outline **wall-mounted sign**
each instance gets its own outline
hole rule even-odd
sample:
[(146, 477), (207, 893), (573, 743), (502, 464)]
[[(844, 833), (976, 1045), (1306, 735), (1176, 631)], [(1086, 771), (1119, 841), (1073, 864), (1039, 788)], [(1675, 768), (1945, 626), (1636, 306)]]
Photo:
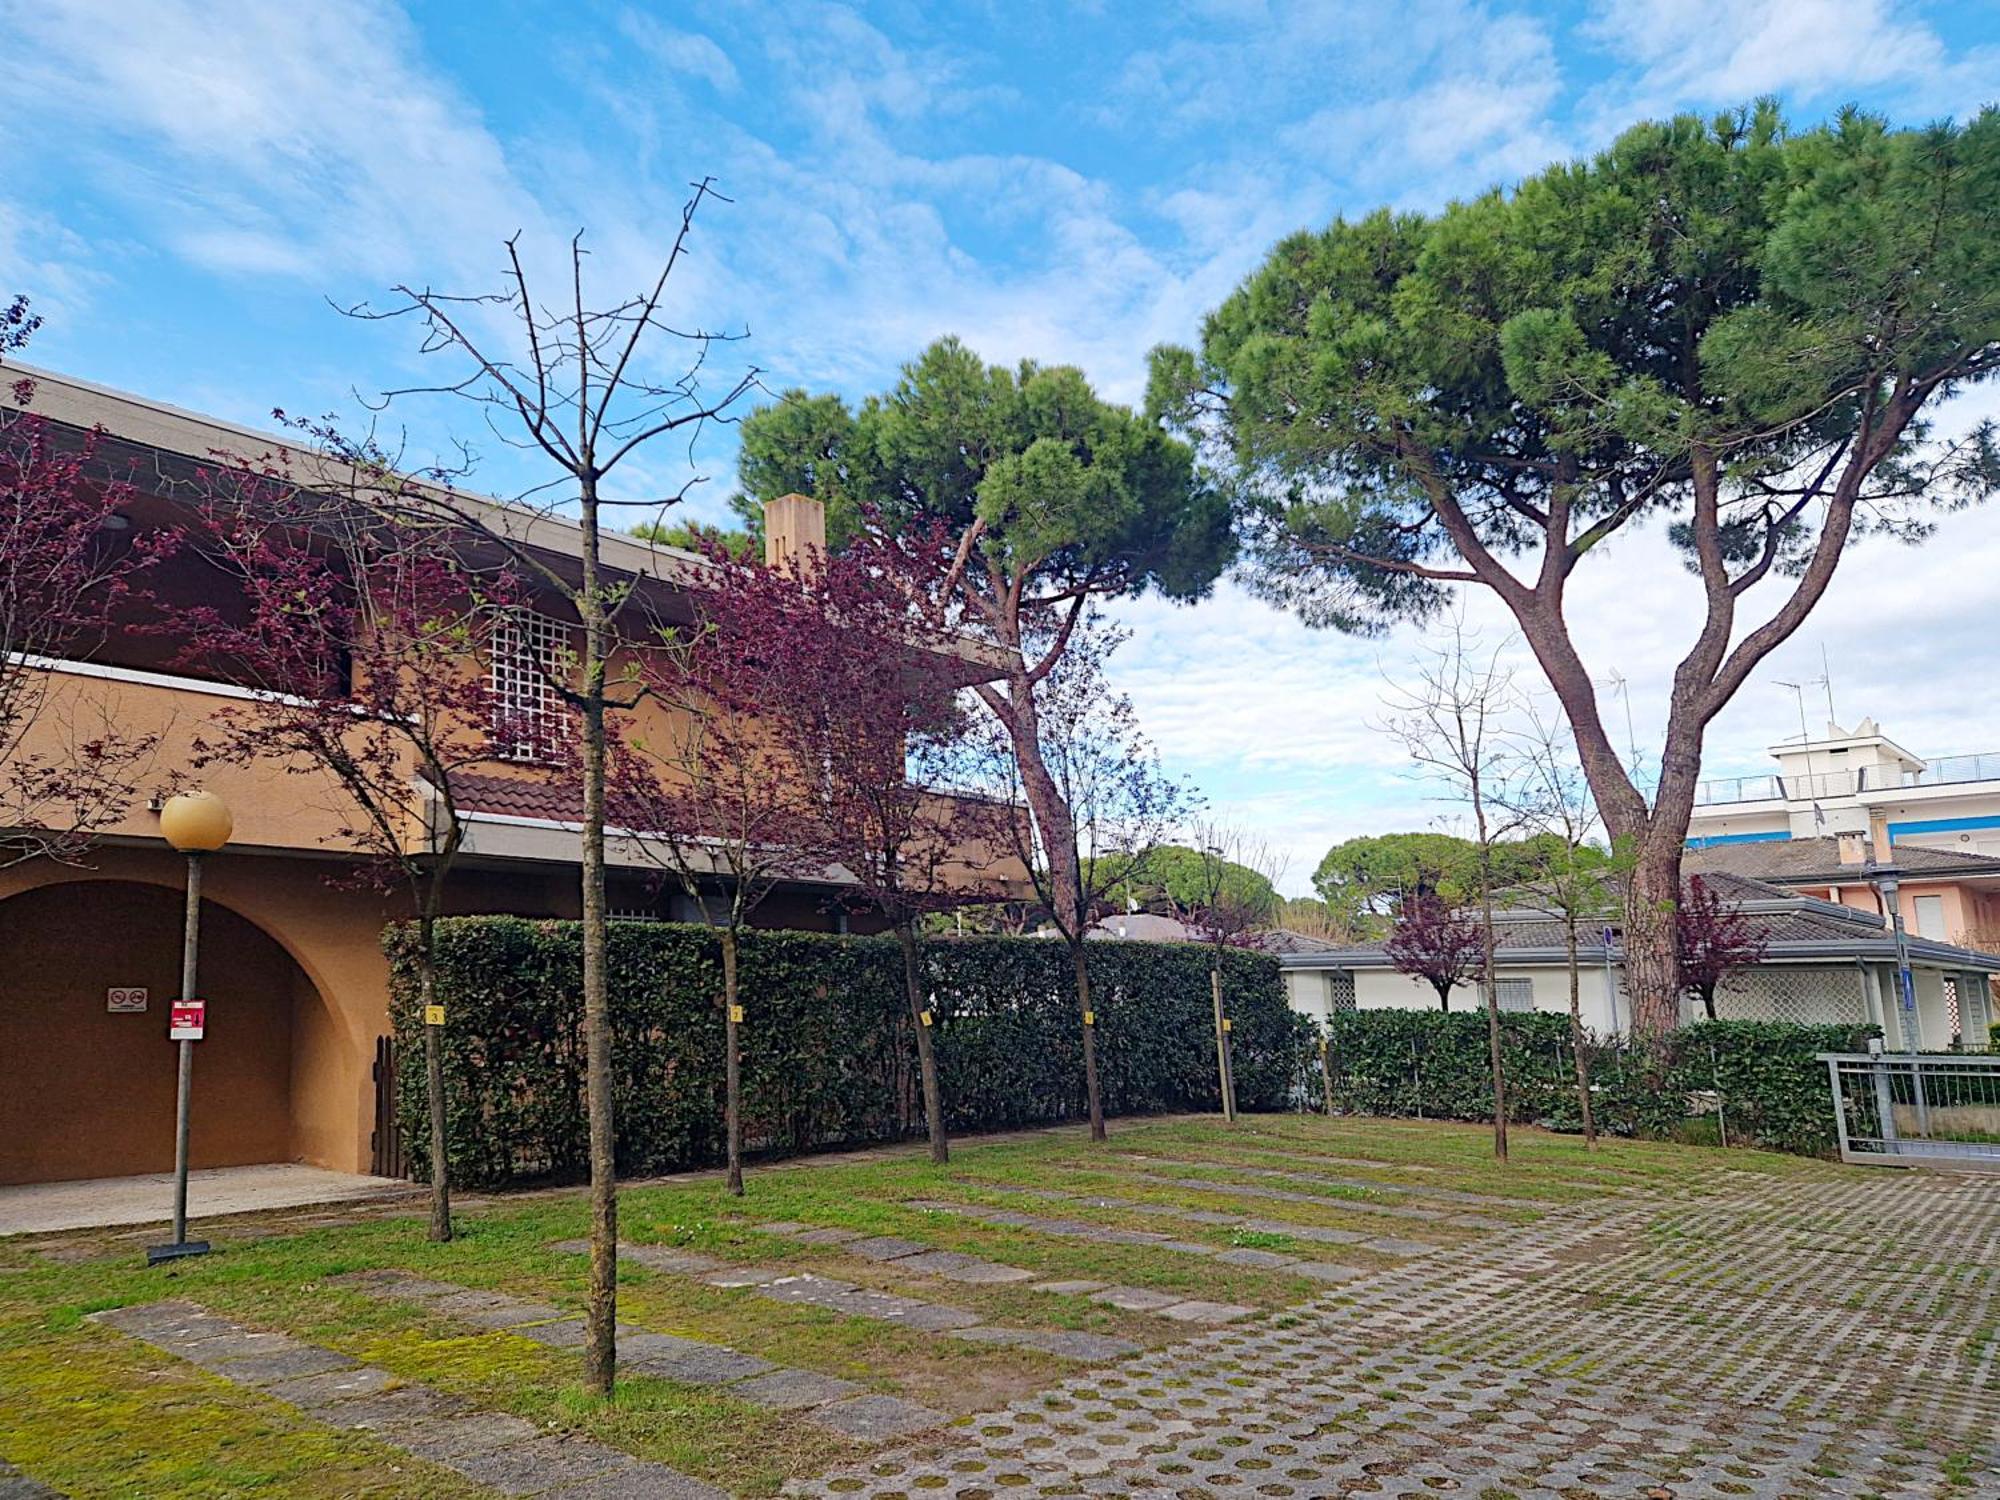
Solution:
[(149, 990), (145, 987), (110, 987), (107, 991), (107, 1013), (145, 1013), (148, 1008)]
[(203, 1039), (205, 1027), (205, 1001), (197, 997), (174, 1001), (170, 1008), (169, 1041), (199, 1041)]

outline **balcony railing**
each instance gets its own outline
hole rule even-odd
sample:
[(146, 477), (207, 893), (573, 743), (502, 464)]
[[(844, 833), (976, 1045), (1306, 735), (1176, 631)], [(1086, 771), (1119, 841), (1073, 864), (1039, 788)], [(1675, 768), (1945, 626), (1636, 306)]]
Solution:
[(1778, 775), (1713, 779), (1697, 784), (1696, 805), (1714, 805), (1773, 800), (1796, 801), (1823, 800), (1851, 796), (1867, 791), (1963, 784), (2000, 780), (2000, 751), (1940, 757), (1921, 770), (1900, 772), (1884, 767), (1786, 777)]
[(1995, 780), (2000, 782), (2000, 754), (1991, 752), (1942, 757), (1928, 763), (1923, 770), (1904, 773), (1900, 785), (1912, 787), (1933, 786)]
[(1720, 804), (1783, 799), (1785, 795), (1781, 778), (1774, 774), (1754, 777), (1727, 778), (1704, 781), (1698, 784), (1696, 794), (1696, 805)]

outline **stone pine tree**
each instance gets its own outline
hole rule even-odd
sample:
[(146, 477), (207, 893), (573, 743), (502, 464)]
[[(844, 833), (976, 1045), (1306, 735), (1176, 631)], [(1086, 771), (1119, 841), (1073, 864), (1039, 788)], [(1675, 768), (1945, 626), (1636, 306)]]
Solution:
[(834, 398), (793, 392), (744, 420), (744, 481), (757, 501), (794, 489), (836, 502), (833, 510), (882, 535), (907, 539), (918, 524), (936, 527), (946, 555), (928, 602), (935, 625), (975, 634), (1000, 650), (1005, 670), (974, 690), (1010, 738), (1024, 798), (1051, 866), (1052, 889), (1064, 930), (1087, 925), (1078, 903), (1075, 820), (1045, 754), (1035, 688), (1061, 661), (1091, 601), (1157, 591), (1178, 601), (1203, 598), (1235, 554), (1229, 499), (1202, 479), (1190, 448), (1126, 408), (1101, 400), (1080, 371), (1066, 366), (989, 366), (957, 339), (945, 338), (908, 363), (895, 387), (850, 409)]
[[(2000, 457), (1990, 425), (1943, 442), (1930, 425), (1935, 408), (2000, 365), (2000, 113), (1910, 130), (1850, 110), (1822, 128), (1792, 131), (1770, 103), (1749, 110), (1636, 125), (1602, 153), (1429, 214), (1383, 211), (1290, 237), (1204, 324), (1199, 348), (1155, 351), (1151, 401), (1198, 439), (1254, 507), (1255, 576), (1264, 593), (1314, 623), (1360, 632), (1430, 617), (1454, 589), (1488, 589), (1512, 615), (1561, 703), (1605, 825), (1634, 851), (1626, 919), (1627, 970), (1642, 1031), (1673, 1025), (1680, 989), (1671, 919), (1707, 727), (1759, 665), (1809, 618), (1853, 542), (1874, 532), (1919, 541), (1932, 511), (1983, 499), (2000, 479)], [(1656, 787), (1637, 784), (1606, 730), (1580, 638), (1566, 607), (1578, 568), (1638, 565), (1624, 537), (1645, 530), (1668, 533), (1692, 572), (1699, 598), (1687, 618), (1651, 622), (1683, 640), (1672, 678)]]
[[(575, 725), (573, 760), (581, 783), (582, 1002), (591, 1185), (591, 1247), (583, 1385), (591, 1395), (609, 1395), (615, 1379), (617, 1222), (613, 1045), (607, 981), (607, 917), (604, 834), (610, 721), (642, 700), (647, 688), (636, 672), (613, 661), (622, 644), (649, 639), (647, 570), (614, 570), (605, 564), (606, 515), (632, 505), (658, 516), (699, 479), (663, 495), (634, 478), (634, 492), (620, 493), (627, 474), (670, 443), (679, 454), (756, 387), (756, 370), (718, 378), (711, 371), (726, 336), (665, 310), (669, 288), (689, 251), (697, 215), (715, 190), (703, 179), (684, 205), (655, 277), (632, 295), (604, 305), (589, 301), (583, 236), (573, 240), (548, 299), (526, 266), (518, 238), (507, 243), (507, 270), (499, 291), (461, 296), (407, 284), (397, 287), (393, 304), (351, 309), (357, 318), (413, 321), (422, 331), (422, 354), (442, 369), (437, 381), (388, 392), (386, 400), (445, 394), (464, 400), (539, 473), (519, 494), (524, 510), (507, 511), (445, 491), (397, 493), (396, 504), (489, 539), (521, 568), (523, 587), (551, 598), (576, 621), (574, 653), (536, 667), (571, 711)], [(555, 515), (574, 527), (574, 561), (557, 559), (533, 545)]]

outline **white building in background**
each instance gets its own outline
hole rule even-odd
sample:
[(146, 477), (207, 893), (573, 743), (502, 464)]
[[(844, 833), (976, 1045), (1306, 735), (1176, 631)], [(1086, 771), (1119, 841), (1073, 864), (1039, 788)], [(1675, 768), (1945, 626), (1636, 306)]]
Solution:
[(1970, 854), (2000, 855), (2000, 751), (1922, 758), (1884, 735), (1874, 719), (1864, 719), (1851, 731), (1829, 722), (1822, 737), (1771, 747), (1777, 773), (1705, 780), (1699, 787), (1688, 838), (1691, 848), (1856, 834), (1868, 836), (1877, 860), (1889, 860), (1899, 845)]
[[(1718, 1018), (1822, 1024), (1878, 1024), (1891, 1048), (1905, 1045), (1896, 1002), (1895, 943), (1878, 914), (1732, 874), (1714, 872), (1704, 876), (1759, 929), (1767, 947), (1763, 961), (1727, 982), (1716, 996)], [(1397, 972), (1381, 942), (1344, 946), (1314, 942), (1277, 955), (1293, 1010), (1320, 1020), (1337, 1011), (1357, 1009), (1436, 1009), (1438, 1002), (1429, 983)], [(2000, 957), (1912, 934), (1908, 944), (1917, 1005), (1917, 1046), (1927, 1050), (1948, 1049), (1963, 1038), (1982, 1046), (1992, 1017), (1988, 977), (2000, 971)], [(1563, 925), (1556, 915), (1523, 902), (1497, 913), (1497, 997), (1503, 1011), (1568, 1013), (1569, 994)], [(1584, 1025), (1599, 1036), (1621, 1033), (1629, 1028), (1630, 1008), (1623, 981), (1624, 953), (1615, 921), (1609, 927), (1592, 924), (1580, 932), (1580, 1008)], [(1484, 1003), (1473, 980), (1451, 991), (1451, 1010), (1476, 1011)], [(1690, 1001), (1684, 1018), (1698, 1019), (1699, 1003)]]

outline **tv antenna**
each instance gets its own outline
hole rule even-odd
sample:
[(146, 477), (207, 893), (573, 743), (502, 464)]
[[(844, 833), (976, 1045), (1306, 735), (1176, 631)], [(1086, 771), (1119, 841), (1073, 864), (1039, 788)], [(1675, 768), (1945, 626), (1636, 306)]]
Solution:
[(1628, 772), (1636, 776), (1638, 768), (1639, 757), (1629, 692), (1629, 684), (1622, 672), (1614, 668), (1609, 679), (1610, 688), (1623, 702), (1628, 734)]
[(1801, 745), (1805, 755), (1806, 779), (1813, 808), (1815, 830), (1822, 833), (1825, 826), (1825, 815), (1819, 800), (1819, 789), (1816, 776), (1813, 770), (1810, 748), (1811, 738), (1804, 706), (1804, 693), (1807, 686), (1826, 685), (1824, 678), (1803, 683), (1778, 681), (1774, 684), (1793, 692), (1798, 707)]

